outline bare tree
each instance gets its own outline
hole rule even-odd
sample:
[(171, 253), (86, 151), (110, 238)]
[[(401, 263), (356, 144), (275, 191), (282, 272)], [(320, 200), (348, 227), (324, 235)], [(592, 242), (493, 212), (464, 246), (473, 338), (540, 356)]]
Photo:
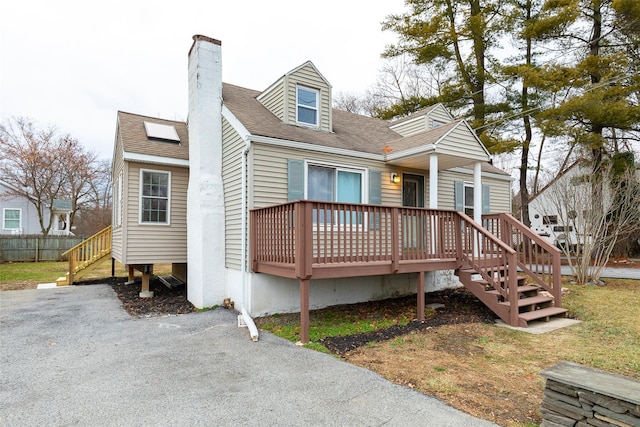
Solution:
[(617, 241), (640, 228), (640, 185), (634, 175), (633, 167), (616, 173), (610, 164), (605, 163), (603, 174), (606, 182), (602, 185), (594, 185), (594, 181), (603, 179), (594, 175), (588, 167), (579, 168), (577, 173), (569, 174), (556, 182), (549, 190), (547, 213), (552, 212), (558, 216), (559, 245), (567, 258), (572, 272), (579, 284), (585, 284), (589, 282), (598, 282)]
[[(15, 188), (30, 195), (29, 199), (35, 206), (43, 235), (48, 235), (52, 225), (53, 217), (45, 215), (53, 204), (54, 200), (60, 195), (64, 184), (64, 155), (67, 151), (68, 141), (58, 136), (54, 128), (38, 129), (28, 118), (15, 118), (0, 125), (0, 171), (4, 181), (10, 184)], [(16, 195), (21, 195), (17, 190)]]
[(28, 118), (11, 118), (0, 124), (0, 174), (3, 180), (16, 189), (16, 195), (27, 193), (36, 209), (42, 234), (47, 237), (53, 224), (52, 216), (46, 214), (53, 205), (55, 199), (66, 199), (71, 201), (73, 211), (69, 230), (82, 200), (86, 196), (90, 181), (95, 178), (95, 155), (86, 151), (78, 141), (67, 134), (61, 135), (55, 127), (40, 128)]
[(100, 160), (95, 163), (95, 167), (88, 182), (88, 188), (79, 206), (79, 213), (76, 217), (76, 234), (83, 235), (91, 235), (103, 229), (111, 223), (112, 208), (112, 187), (111, 164), (109, 160)]

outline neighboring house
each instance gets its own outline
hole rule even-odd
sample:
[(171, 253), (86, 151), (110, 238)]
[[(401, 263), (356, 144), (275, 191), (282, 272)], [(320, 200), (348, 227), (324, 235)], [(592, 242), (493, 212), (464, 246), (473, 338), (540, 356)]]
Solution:
[[(593, 205), (593, 195), (589, 177), (592, 173), (592, 168), (579, 159), (554, 178), (534, 196), (529, 200), (529, 215), (532, 229), (557, 247), (567, 246), (571, 248), (590, 238), (589, 223), (594, 219), (586, 220), (584, 215), (589, 215)], [(612, 195), (607, 184), (603, 187), (602, 202), (605, 206), (609, 203)], [(636, 179), (640, 180), (640, 165), (636, 165)]]
[[(281, 76), (263, 92), (221, 83), (220, 42), (196, 35), (189, 56), (189, 114), (187, 123), (118, 112), (113, 167), (113, 258), (148, 274), (156, 263), (173, 263), (175, 277), (187, 281), (188, 299), (197, 307), (208, 307), (230, 298), (254, 316), (277, 312), (295, 312), (301, 309), (296, 277), (256, 273), (252, 258), (252, 210), (299, 200), (312, 200), (377, 206), (422, 207), (464, 211), (479, 223), (482, 213), (510, 212), (512, 177), (490, 164), (490, 155), (465, 120), (454, 120), (440, 103), (392, 122), (332, 109), (332, 86), (311, 61), (307, 62)], [(310, 304), (312, 308), (416, 293), (416, 275), (402, 272), (358, 277), (314, 279), (310, 290)], [(331, 222), (339, 223), (342, 230), (356, 228), (355, 234), (382, 228), (380, 214), (320, 211), (315, 209), (312, 218), (314, 230), (320, 230)], [(425, 272), (427, 290), (460, 285), (451, 268)], [(430, 225), (416, 217), (413, 226), (415, 230)], [(275, 240), (272, 244), (286, 246), (288, 242)], [(289, 216), (289, 226), (297, 221)]]
[[(0, 234), (23, 235), (31, 235), (42, 234), (42, 230), (39, 222), (37, 209), (32, 201), (34, 197), (16, 188), (10, 184), (0, 180), (0, 210), (2, 217), (2, 222)], [(71, 212), (71, 202), (60, 200), (54, 200), (53, 205), (45, 209), (43, 213), (43, 220), (45, 225), (49, 224), (49, 219), (53, 214), (53, 220), (49, 235), (72, 235), (69, 229), (69, 220)]]

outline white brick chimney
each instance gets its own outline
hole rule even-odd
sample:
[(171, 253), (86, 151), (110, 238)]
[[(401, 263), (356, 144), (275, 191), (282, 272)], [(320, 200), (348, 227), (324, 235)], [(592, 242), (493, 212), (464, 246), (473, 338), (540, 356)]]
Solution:
[(189, 161), (190, 168), (187, 201), (187, 231), (188, 254), (187, 291), (188, 300), (198, 308), (208, 307), (222, 303), (225, 295), (225, 220), (222, 169), (222, 118), (221, 41), (195, 34), (193, 44), (189, 52), (188, 77), (188, 101)]

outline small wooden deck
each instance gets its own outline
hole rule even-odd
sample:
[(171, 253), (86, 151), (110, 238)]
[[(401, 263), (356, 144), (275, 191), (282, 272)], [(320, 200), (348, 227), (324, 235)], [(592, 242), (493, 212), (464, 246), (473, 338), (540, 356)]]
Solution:
[[(479, 298), (507, 322), (513, 325), (522, 325), (517, 292), (520, 273), (524, 272), (536, 286), (552, 293), (555, 306), (561, 305), (559, 251), (508, 214), (483, 216), (484, 228), (459, 211), (389, 206), (322, 202), (304, 200), (251, 211), (251, 258), (253, 271), (299, 280), (301, 299), (301, 342), (308, 342), (309, 280), (314, 279), (339, 278), (404, 273), (418, 273), (417, 301), (417, 319), (424, 320), (424, 273), (428, 271), (465, 269), (481, 276), (486, 291), (492, 291), (495, 296), (488, 297), (478, 294)], [(465, 281), (471, 281), (472, 275), (461, 275), (460, 280), (475, 293), (480, 291), (475, 278), (473, 284), (466, 285)], [(509, 303), (505, 312), (505, 301)]]

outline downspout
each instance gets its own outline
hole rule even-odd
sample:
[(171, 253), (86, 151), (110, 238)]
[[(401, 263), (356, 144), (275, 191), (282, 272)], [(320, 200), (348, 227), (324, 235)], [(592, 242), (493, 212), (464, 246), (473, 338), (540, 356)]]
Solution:
[(241, 282), (242, 290), (241, 313), (238, 317), (238, 326), (246, 325), (248, 327), (251, 337), (254, 342), (258, 341), (258, 330), (253, 320), (245, 308), (247, 302), (246, 281), (247, 268), (246, 257), (247, 236), (246, 232), (247, 220), (247, 194), (246, 190), (247, 182), (247, 166), (248, 156), (251, 146), (251, 139), (246, 135), (246, 144), (242, 154), (242, 167), (241, 190), (242, 205), (241, 220), (242, 239), (241, 242), (241, 271), (242, 277)]

